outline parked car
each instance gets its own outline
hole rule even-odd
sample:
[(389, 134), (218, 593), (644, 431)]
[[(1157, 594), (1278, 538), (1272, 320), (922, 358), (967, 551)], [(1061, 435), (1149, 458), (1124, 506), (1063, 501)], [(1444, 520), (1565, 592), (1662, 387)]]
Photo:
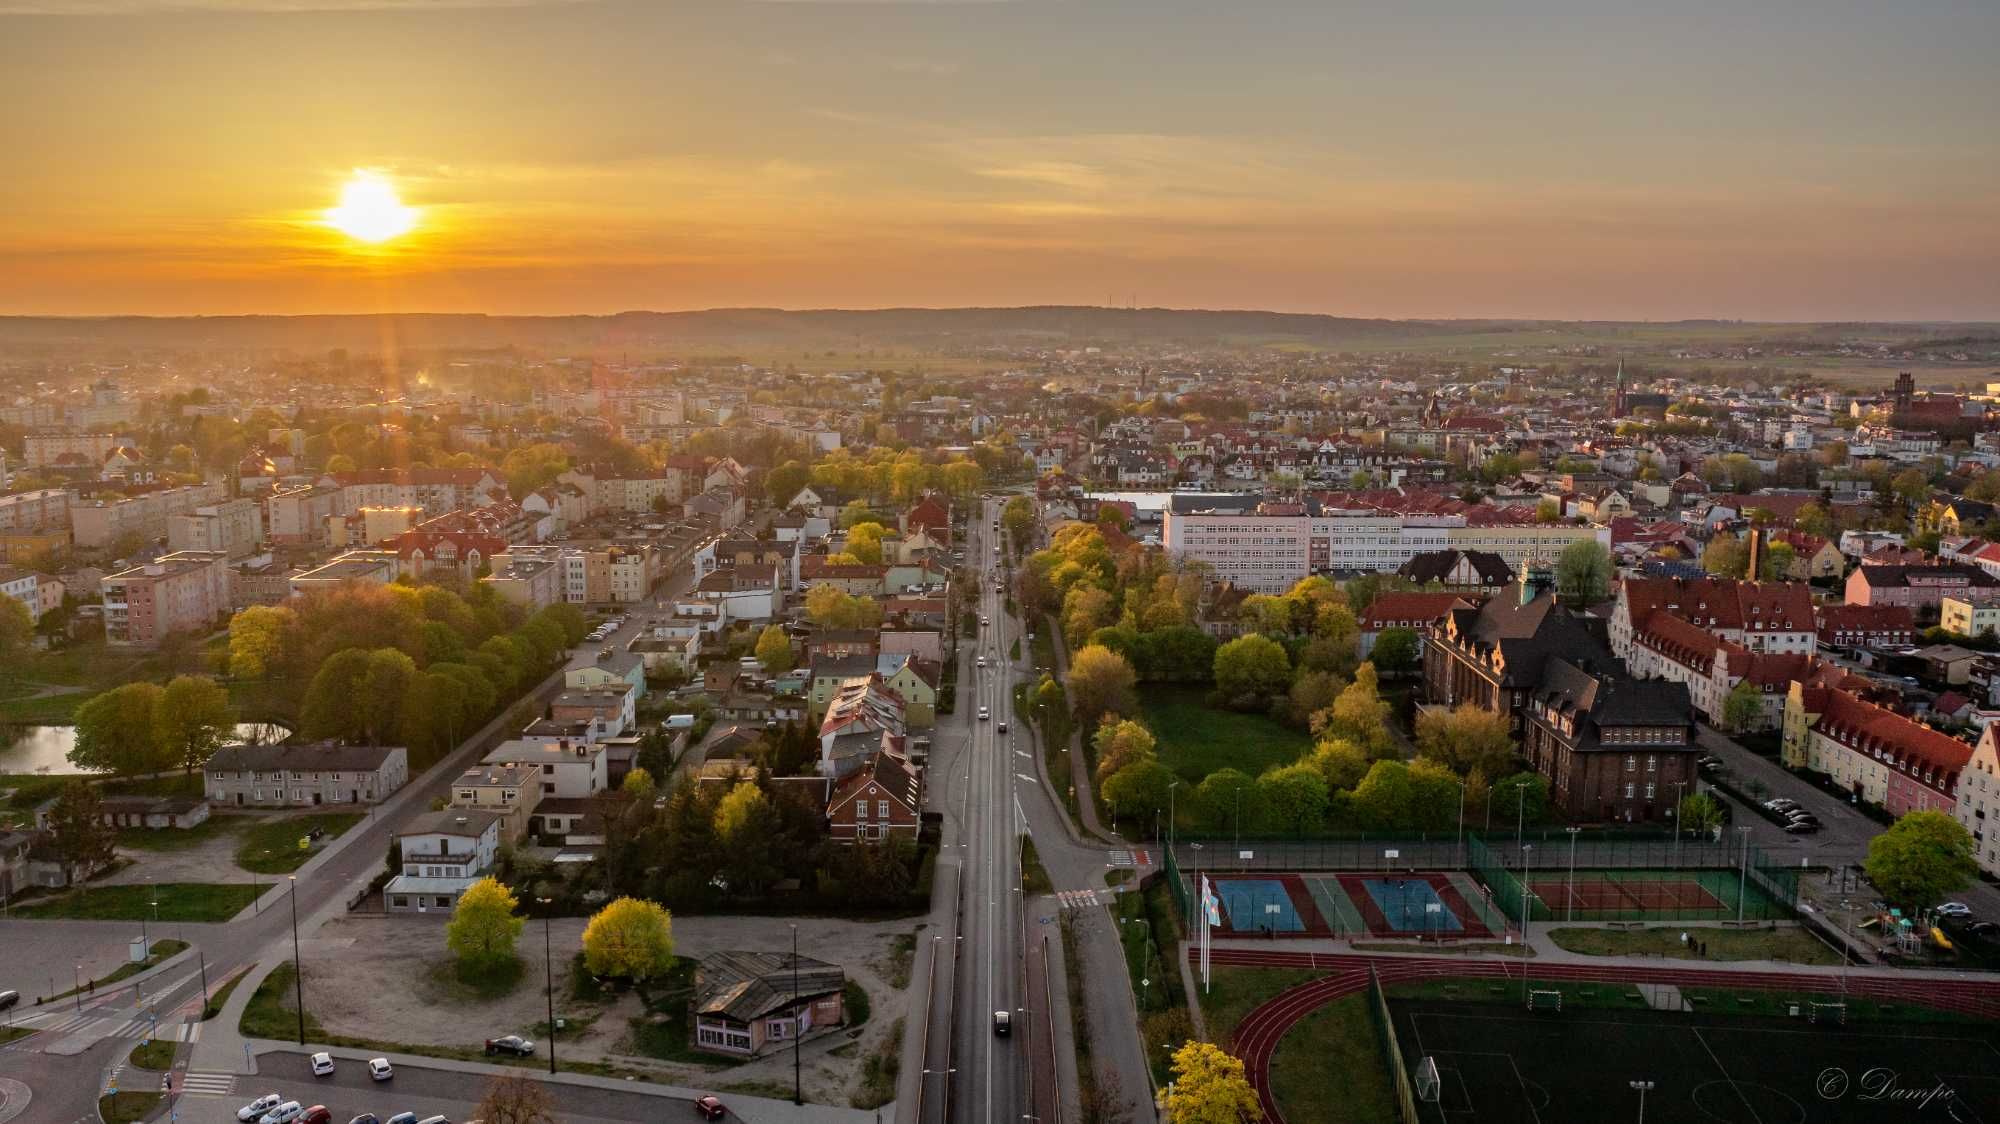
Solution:
[(534, 1042), (517, 1035), (508, 1035), (498, 1038), (485, 1040), (485, 1053), (489, 1055), (504, 1053), (520, 1056), (531, 1056), (534, 1052)]
[(448, 1118), (440, 1113), (423, 1119), (417, 1122), (417, 1124), (451, 1124)]
[(0, 1011), (13, 1007), (19, 1002), (20, 996), (19, 992), (15, 990), (2, 990), (0, 994)]
[(417, 1124), (418, 1118), (414, 1112), (405, 1111), (394, 1115), (387, 1120), (384, 1124)]
[(1821, 825), (1816, 822), (1792, 822), (1781, 829), (1788, 834), (1808, 834), (1815, 833), (1821, 830)]
[(1948, 901), (1935, 907), (1935, 912), (1941, 915), (1959, 917), (1968, 916), (1973, 912), (1965, 903), (1956, 901)]
[(335, 1071), (335, 1065), (334, 1060), (329, 1053), (319, 1052), (311, 1055), (309, 1060), (311, 1071), (315, 1077), (332, 1075)]
[(367, 1064), (371, 1078), (376, 1081), (384, 1081), (393, 1077), (393, 1068), (386, 1058), (378, 1057), (369, 1060)]
[(292, 1124), (305, 1114), (305, 1107), (299, 1101), (285, 1101), (264, 1114), (259, 1120), (259, 1124)]
[(362, 1113), (351, 1118), (348, 1124), (382, 1124), (380, 1118), (371, 1113)]
[(710, 1095), (698, 1098), (694, 1103), (694, 1107), (697, 1113), (707, 1120), (720, 1120), (726, 1117), (728, 1110), (720, 1100), (714, 1096)]
[(274, 1092), (265, 1094), (242, 1106), (237, 1113), (237, 1120), (242, 1121), (258, 1121), (266, 1113), (283, 1103), (283, 1096)]
[(298, 1118), (298, 1124), (332, 1124), (332, 1113), (325, 1105), (314, 1105), (306, 1110), (304, 1114)]

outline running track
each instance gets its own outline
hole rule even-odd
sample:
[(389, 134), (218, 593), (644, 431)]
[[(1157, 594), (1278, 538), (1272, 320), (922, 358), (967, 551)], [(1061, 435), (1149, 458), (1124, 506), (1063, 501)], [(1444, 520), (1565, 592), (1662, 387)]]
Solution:
[[(1298, 1021), (1334, 1000), (1366, 991), (1372, 966), (1385, 984), (1439, 978), (1521, 979), (1520, 965), (1510, 960), (1434, 960), (1414, 958), (1217, 948), (1211, 951), (1212, 963), (1235, 966), (1324, 969), (1327, 975), (1286, 990), (1251, 1011), (1236, 1027), (1232, 1047), (1258, 1092), (1267, 1124), (1284, 1124), (1284, 1116), (1271, 1092), (1268, 1069), (1279, 1041)], [(1841, 989), (1840, 975), (1821, 973), (1558, 963), (1533, 966), (1531, 974), (1534, 980), (1747, 988), (1836, 993)], [(2000, 981), (1849, 973), (1845, 992), (1858, 998), (1921, 1004), (1991, 1019), (2000, 1017)], [(1190, 960), (1195, 961), (1199, 953), (1189, 944)]]

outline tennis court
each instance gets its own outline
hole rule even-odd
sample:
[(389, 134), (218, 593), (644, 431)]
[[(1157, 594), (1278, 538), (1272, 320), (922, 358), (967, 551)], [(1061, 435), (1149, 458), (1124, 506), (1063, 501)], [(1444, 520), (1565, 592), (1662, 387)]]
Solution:
[(1530, 893), (1553, 911), (1553, 916), (1566, 919), (1574, 915), (1599, 911), (1658, 910), (1662, 909), (1724, 911), (1727, 904), (1698, 879), (1682, 877), (1638, 880), (1624, 879), (1616, 880), (1594, 879), (1578, 883), (1555, 877), (1534, 879), (1529, 882)]
[(1362, 886), (1380, 912), (1389, 928), (1395, 933), (1428, 932), (1459, 933), (1465, 928), (1460, 919), (1442, 900), (1437, 891), (1426, 878), (1361, 878)]
[(1213, 890), (1221, 906), (1223, 924), (1218, 933), (1328, 933), (1328, 928), (1313, 905), (1310, 894), (1297, 875), (1273, 877), (1245, 878), (1216, 877), (1212, 879)]
[(1645, 1119), (1656, 1124), (1878, 1124), (1885, 1119), (2000, 1124), (2000, 1031), (1984, 1025), (1921, 1024), (1817, 1027), (1790, 1020), (1647, 1011), (1584, 1010), (1530, 1014), (1515, 1006), (1392, 999), (1389, 1005), (1406, 1062), (1420, 1085), (1426, 1056), (1437, 1069), (1437, 1100), (1418, 1105), (1421, 1119), (1439, 1124), (1539, 1124), (1636, 1118), (1639, 1094), (1632, 1082), (1648, 1082)]

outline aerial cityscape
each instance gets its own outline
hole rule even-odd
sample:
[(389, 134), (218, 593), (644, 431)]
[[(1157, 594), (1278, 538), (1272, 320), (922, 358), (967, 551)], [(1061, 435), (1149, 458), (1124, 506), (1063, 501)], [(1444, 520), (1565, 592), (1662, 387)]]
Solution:
[(1194, 4), (1105, 0), (0, 0), (0, 656), (0, 1124), (592, 1124), (687, 1119), (779, 1124), (1523, 1124), (2000, 1121), (2000, 694), (2000, 144), (1999, 9), (1821, 6)]

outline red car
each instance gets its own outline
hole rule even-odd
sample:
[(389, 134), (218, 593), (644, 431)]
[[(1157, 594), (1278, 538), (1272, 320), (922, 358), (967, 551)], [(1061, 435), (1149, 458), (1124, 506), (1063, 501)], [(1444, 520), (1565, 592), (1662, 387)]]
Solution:
[(697, 1112), (708, 1120), (721, 1120), (727, 1116), (728, 1111), (722, 1102), (717, 1098), (711, 1095), (701, 1097), (694, 1102), (694, 1106)]
[(326, 1106), (316, 1105), (308, 1109), (298, 1120), (298, 1124), (332, 1124), (332, 1114)]

